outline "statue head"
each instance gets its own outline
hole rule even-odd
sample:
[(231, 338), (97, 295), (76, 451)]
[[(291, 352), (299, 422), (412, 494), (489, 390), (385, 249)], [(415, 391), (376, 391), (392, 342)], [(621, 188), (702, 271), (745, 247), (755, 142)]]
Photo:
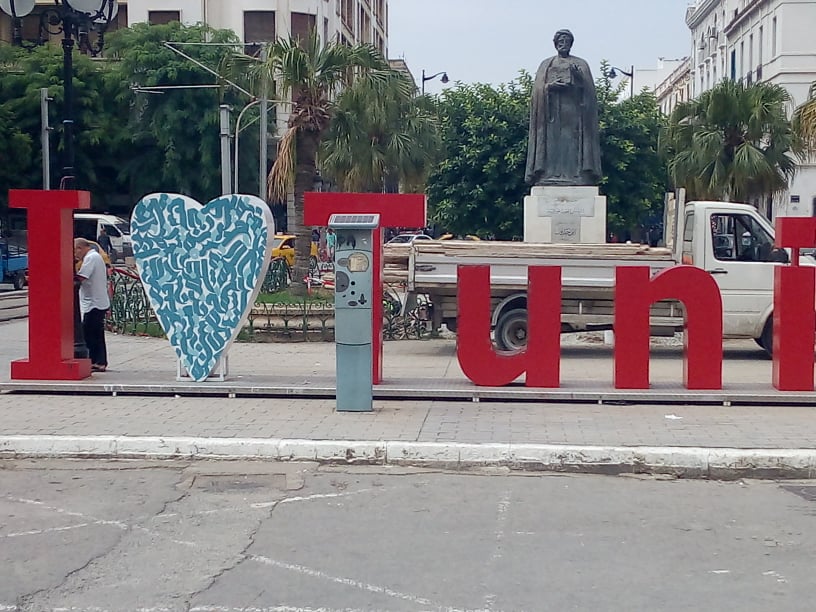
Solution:
[(558, 53), (561, 57), (565, 57), (569, 56), (574, 41), (574, 37), (570, 30), (566, 29), (561, 29), (555, 33), (553, 41), (556, 49)]

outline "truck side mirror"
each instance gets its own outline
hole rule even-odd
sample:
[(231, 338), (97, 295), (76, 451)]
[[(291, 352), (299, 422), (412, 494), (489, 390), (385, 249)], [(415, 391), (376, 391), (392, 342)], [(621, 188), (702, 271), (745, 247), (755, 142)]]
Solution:
[(789, 256), (786, 250), (782, 248), (774, 248), (770, 253), (767, 259), (770, 262), (787, 263), (791, 262)]

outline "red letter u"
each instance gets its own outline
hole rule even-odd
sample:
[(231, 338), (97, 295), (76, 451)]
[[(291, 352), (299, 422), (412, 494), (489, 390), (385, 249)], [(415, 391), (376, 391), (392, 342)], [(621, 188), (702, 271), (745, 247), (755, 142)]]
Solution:
[(481, 386), (505, 386), (526, 372), (525, 384), (529, 387), (558, 387), (560, 376), (560, 323), (561, 301), (561, 267), (528, 267), (528, 329), (526, 349), (516, 352), (496, 351), (491, 340), (490, 266), (458, 266), (458, 299), (457, 355), (460, 366), (467, 377), (474, 383)]

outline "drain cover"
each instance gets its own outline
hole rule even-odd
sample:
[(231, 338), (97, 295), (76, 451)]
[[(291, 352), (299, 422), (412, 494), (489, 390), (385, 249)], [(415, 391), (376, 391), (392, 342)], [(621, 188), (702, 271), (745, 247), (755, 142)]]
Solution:
[(810, 485), (811, 486), (797, 485), (781, 485), (780, 488), (796, 495), (810, 502), (816, 502), (816, 486)]

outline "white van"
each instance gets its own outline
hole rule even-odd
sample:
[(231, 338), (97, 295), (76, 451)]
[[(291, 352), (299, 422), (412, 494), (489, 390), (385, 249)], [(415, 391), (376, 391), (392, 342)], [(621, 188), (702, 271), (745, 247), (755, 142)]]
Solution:
[(111, 258), (112, 262), (123, 261), (127, 257), (132, 257), (133, 254), (129, 222), (115, 215), (83, 212), (74, 212), (74, 236), (96, 241), (101, 229), (105, 229), (106, 233), (110, 238), (113, 251)]

